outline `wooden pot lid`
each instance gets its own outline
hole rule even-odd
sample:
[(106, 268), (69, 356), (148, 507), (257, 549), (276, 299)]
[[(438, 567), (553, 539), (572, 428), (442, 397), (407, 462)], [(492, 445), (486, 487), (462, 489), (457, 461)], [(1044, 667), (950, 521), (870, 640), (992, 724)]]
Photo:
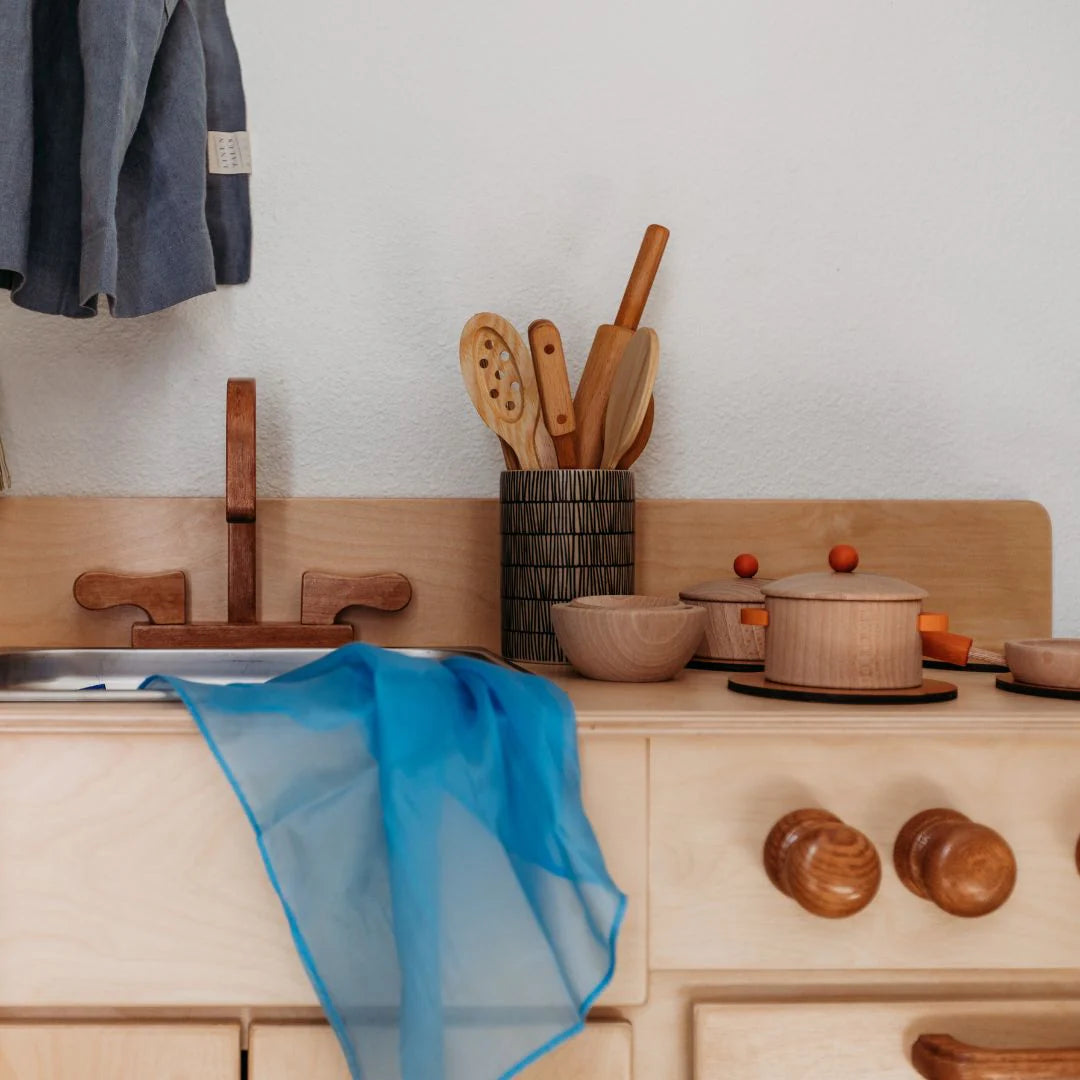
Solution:
[(788, 577), (764, 585), (762, 592), (767, 597), (802, 599), (876, 602), (923, 600), (930, 594), (918, 586), (902, 580), (881, 575), (853, 573), (858, 562), (858, 553), (848, 545), (838, 545), (828, 554), (832, 571), (807, 573)]
[(744, 604), (751, 603), (761, 604), (765, 601), (762, 586), (770, 582), (733, 579), (702, 582), (679, 592), (680, 600), (691, 602), (728, 602)]
[(742, 604), (760, 604), (764, 602), (763, 585), (771, 584), (771, 580), (756, 580), (754, 576), (759, 568), (758, 559), (750, 554), (741, 554), (734, 559), (733, 568), (737, 576), (733, 578), (702, 582), (679, 592), (680, 599), (692, 602), (726, 602)]

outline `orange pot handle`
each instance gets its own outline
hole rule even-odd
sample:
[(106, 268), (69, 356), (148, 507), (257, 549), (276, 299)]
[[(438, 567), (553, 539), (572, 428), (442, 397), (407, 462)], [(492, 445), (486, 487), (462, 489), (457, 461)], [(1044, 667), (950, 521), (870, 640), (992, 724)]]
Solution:
[(745, 608), (740, 610), (740, 620), (742, 625), (767, 627), (769, 623), (769, 615), (767, 610), (763, 608)]
[(967, 666), (973, 639), (962, 635), (938, 631), (922, 631), (923, 655), (928, 658), (961, 666)]
[(949, 627), (949, 617), (946, 613), (930, 612), (923, 612), (918, 617), (918, 629), (921, 631), (932, 631), (941, 632), (948, 631)]

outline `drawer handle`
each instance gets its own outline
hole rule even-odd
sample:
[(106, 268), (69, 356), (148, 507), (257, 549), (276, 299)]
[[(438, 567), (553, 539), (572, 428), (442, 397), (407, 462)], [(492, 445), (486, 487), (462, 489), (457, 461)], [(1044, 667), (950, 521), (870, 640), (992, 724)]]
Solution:
[(1002, 1050), (979, 1047), (961, 1042), (948, 1035), (925, 1034), (919, 1036), (912, 1048), (912, 1063), (919, 1074), (927, 1080), (1065, 1080), (1080, 1077), (1080, 1048), (1042, 1049), (1010, 1049)]
[(827, 811), (816, 809), (800, 809), (787, 814), (775, 824), (764, 843), (764, 868), (772, 884), (812, 914), (827, 918), (840, 918), (854, 915), (868, 905), (877, 893), (881, 879), (881, 863), (875, 847), (866, 836)]
[(963, 814), (951, 809), (933, 808), (915, 815), (901, 829), (894, 847), (894, 865), (901, 882), (915, 895), (931, 901), (949, 914), (964, 917), (983, 916), (1000, 908), (1013, 892), (1018, 868), (1013, 852), (1003, 837), (989, 827), (975, 823)]

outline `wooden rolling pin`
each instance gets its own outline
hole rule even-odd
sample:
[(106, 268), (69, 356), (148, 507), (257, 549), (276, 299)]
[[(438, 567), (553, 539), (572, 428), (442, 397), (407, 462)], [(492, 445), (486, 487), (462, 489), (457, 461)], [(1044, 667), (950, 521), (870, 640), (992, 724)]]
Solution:
[(638, 327), (669, 236), (669, 229), (654, 223), (647, 228), (614, 323), (599, 326), (574, 399), (574, 410), (576, 418), (577, 461), (579, 468), (599, 468), (601, 461), (606, 407), (613, 378), (623, 351)]

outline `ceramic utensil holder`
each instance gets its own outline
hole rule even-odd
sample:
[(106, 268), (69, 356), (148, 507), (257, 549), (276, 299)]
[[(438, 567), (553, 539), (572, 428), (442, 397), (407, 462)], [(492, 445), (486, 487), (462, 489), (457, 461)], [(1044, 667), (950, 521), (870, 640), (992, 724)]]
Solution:
[(568, 469), (504, 471), (500, 479), (501, 541), (501, 639), (505, 658), (545, 664), (566, 662), (551, 623), (550, 606), (587, 595), (630, 594), (634, 591), (634, 477), (628, 470)]

